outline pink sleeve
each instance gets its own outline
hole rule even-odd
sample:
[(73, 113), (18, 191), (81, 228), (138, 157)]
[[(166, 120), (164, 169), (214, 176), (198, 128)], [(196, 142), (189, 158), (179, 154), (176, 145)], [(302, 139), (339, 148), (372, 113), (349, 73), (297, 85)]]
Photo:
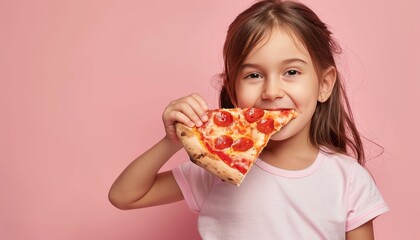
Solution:
[(196, 212), (200, 212), (201, 207), (214, 181), (215, 177), (204, 169), (198, 166), (191, 162), (185, 162), (172, 170), (174, 176), (177, 183), (181, 190), (185, 200), (191, 211)]
[(375, 218), (380, 215), (389, 210), (389, 209), (372, 178), (366, 170), (358, 164), (354, 167), (349, 188), (348, 216), (347, 217), (346, 232), (354, 229)]

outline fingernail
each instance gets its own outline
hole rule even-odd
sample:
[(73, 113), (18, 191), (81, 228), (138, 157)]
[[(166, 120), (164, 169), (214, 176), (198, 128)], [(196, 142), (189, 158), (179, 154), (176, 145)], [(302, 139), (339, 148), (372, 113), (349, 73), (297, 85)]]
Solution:
[(188, 122), (188, 127), (193, 128), (195, 125), (193, 122)]
[(201, 117), (202, 121), (204, 121), (204, 122), (208, 120), (208, 116), (206, 115), (205, 114), (202, 118)]
[(196, 124), (197, 127), (199, 127), (203, 124), (202, 123), (201, 121), (197, 121)]

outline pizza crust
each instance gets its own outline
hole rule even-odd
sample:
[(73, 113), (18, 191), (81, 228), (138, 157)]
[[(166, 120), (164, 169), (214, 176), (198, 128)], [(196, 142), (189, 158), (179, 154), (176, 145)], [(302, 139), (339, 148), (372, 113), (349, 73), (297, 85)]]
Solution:
[(205, 169), (217, 176), (223, 180), (228, 181), (238, 186), (239, 186), (244, 178), (244, 176), (241, 172), (236, 169), (232, 168), (226, 164), (215, 155), (209, 152), (203, 144), (199, 140), (201, 136), (197, 136), (197, 133), (190, 128), (180, 123), (176, 123), (176, 132), (178, 137), (182, 143), (192, 162)]

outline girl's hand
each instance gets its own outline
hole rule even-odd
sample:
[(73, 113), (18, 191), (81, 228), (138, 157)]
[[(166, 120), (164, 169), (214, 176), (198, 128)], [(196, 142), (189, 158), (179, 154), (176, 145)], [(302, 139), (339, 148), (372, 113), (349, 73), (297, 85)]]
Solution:
[(178, 141), (178, 137), (176, 136), (175, 123), (179, 122), (189, 127), (200, 126), (208, 120), (206, 113), (208, 106), (205, 100), (198, 94), (195, 93), (188, 96), (172, 101), (165, 109), (162, 116), (164, 127), (165, 127), (166, 135), (169, 139), (175, 142)]

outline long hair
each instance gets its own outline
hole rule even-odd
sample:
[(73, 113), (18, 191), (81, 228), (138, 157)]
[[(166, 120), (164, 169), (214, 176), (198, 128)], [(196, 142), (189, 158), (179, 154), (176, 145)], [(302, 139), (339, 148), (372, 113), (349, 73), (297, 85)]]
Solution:
[[(219, 103), (221, 108), (231, 108), (235, 106), (237, 99), (235, 91), (237, 76), (241, 65), (252, 49), (277, 25), (286, 26), (302, 42), (309, 52), (318, 75), (324, 70), (331, 66), (336, 67), (334, 54), (341, 53), (341, 49), (332, 37), (332, 33), (313, 11), (301, 3), (277, 0), (265, 0), (256, 3), (239, 15), (231, 24), (228, 30), (223, 50), (224, 63), (223, 84), (220, 94)], [(348, 98), (339, 73), (331, 95), (325, 103), (318, 102), (316, 109), (311, 121), (310, 136), (310, 142), (319, 147), (323, 146), (333, 152), (351, 155), (356, 158), (360, 165), (365, 165), (365, 157), (363, 145), (358, 131), (355, 125)]]

